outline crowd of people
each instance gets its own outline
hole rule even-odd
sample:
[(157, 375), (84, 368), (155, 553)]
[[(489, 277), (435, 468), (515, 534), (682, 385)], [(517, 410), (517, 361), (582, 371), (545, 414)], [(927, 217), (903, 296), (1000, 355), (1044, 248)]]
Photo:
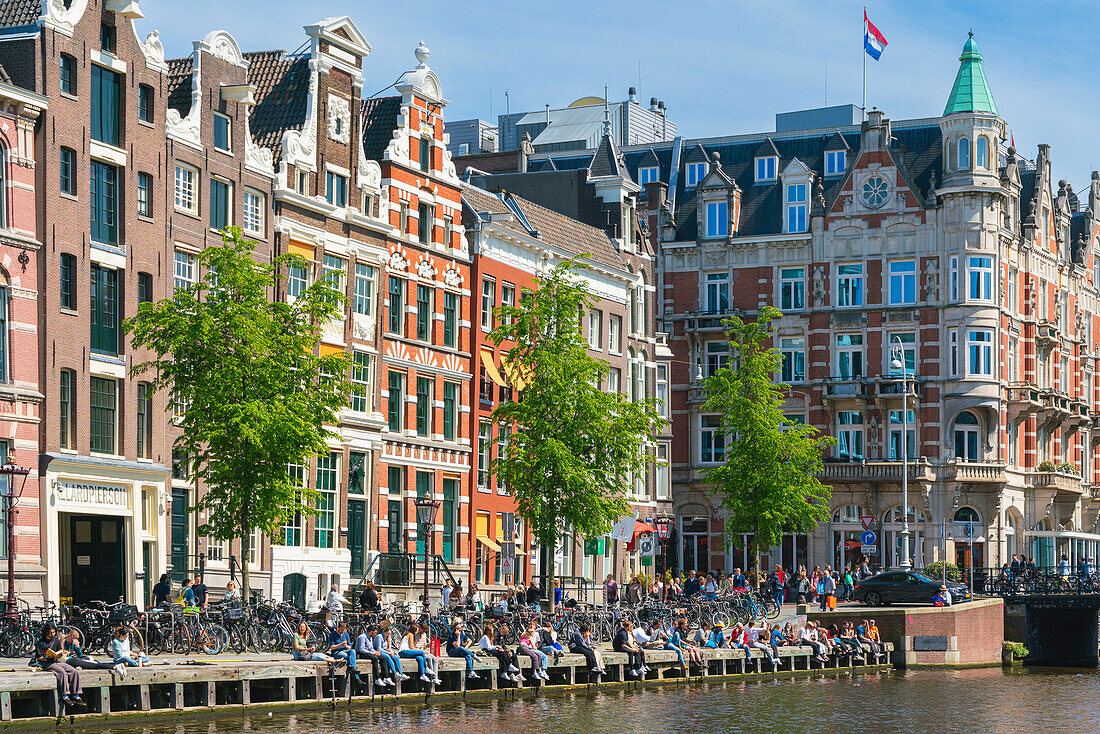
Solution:
[(79, 710), (87, 707), (82, 698), (80, 669), (99, 670), (110, 670), (121, 679), (125, 678), (126, 667), (142, 667), (149, 664), (148, 657), (139, 649), (132, 647), (128, 631), (124, 626), (117, 627), (108, 646), (112, 656), (112, 661), (98, 661), (83, 649), (80, 630), (72, 629), (65, 634), (59, 634), (56, 625), (47, 621), (41, 628), (29, 666), (30, 670), (39, 670), (52, 673), (57, 681), (58, 691), (65, 706)]

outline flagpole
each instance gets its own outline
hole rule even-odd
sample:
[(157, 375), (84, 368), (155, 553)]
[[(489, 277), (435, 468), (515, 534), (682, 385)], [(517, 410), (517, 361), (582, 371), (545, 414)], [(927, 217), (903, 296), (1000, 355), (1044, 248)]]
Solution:
[(862, 48), (866, 43), (867, 24), (866, 5), (864, 5), (864, 20), (863, 37), (861, 40), (861, 54), (863, 58), (863, 94), (862, 105), (863, 119), (867, 120), (866, 110), (867, 76), (867, 53), (865, 48)]

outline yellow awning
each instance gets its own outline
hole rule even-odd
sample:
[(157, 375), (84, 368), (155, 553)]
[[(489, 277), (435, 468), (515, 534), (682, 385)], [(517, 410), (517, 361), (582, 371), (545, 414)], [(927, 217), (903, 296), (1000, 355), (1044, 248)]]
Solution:
[(512, 388), (518, 391), (523, 391), (528, 381), (521, 374), (522, 368), (518, 365), (509, 360), (506, 356), (502, 361), (503, 367)]
[(345, 351), (344, 347), (324, 344), (323, 343), (319, 345), (319, 352), (320, 356), (327, 356), (332, 354), (341, 353)]
[(481, 360), (491, 380), (501, 387), (507, 386), (496, 367), (493, 354), (489, 349), (481, 348)]
[(487, 547), (497, 552), (499, 552), (501, 549), (500, 545), (494, 540), (482, 535), (478, 535), (477, 540)]
[(288, 245), (288, 250), (290, 253), (298, 255), (308, 260), (314, 260), (315, 250), (313, 246), (300, 243), (292, 240)]

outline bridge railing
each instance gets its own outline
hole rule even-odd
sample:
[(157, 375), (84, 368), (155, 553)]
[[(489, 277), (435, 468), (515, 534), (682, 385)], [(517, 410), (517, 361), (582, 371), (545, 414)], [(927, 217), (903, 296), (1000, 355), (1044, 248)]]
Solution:
[[(1017, 570), (994, 567), (960, 568), (956, 572), (948, 574), (948, 580), (972, 586), (975, 593), (1009, 598), (1025, 596), (1059, 596), (1100, 595), (1100, 571), (1090, 564), (1089, 568), (1084, 566), (1062, 568), (1051, 566), (1024, 568)], [(941, 578), (942, 569), (922, 570), (922, 572), (935, 579)]]

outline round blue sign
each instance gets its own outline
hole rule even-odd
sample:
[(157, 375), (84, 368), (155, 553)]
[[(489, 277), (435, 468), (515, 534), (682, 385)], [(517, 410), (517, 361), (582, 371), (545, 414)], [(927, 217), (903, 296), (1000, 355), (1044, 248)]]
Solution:
[(863, 545), (874, 545), (877, 538), (876, 534), (873, 531), (867, 530), (862, 533), (861, 537), (861, 541)]

